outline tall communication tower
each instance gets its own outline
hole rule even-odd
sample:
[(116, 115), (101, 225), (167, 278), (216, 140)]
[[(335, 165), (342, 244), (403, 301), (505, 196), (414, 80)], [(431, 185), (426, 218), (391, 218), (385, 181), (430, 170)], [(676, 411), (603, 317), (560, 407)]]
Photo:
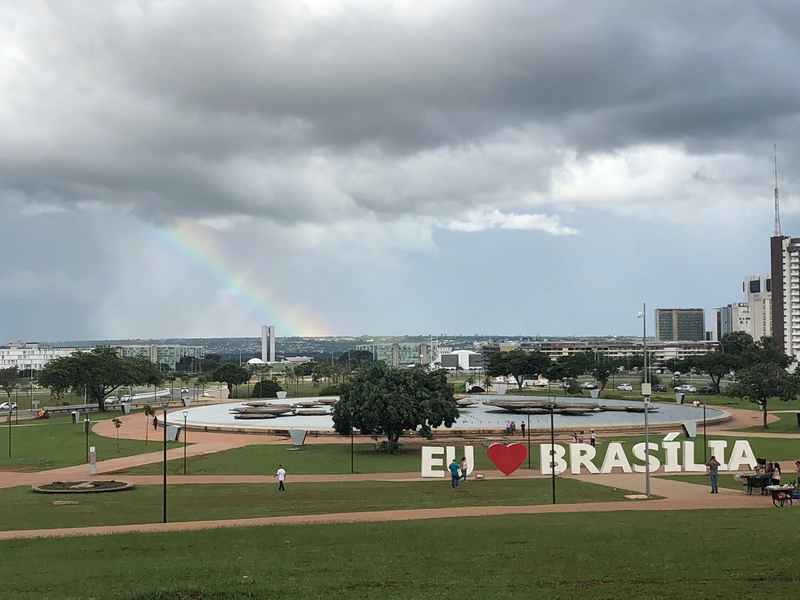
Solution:
[(774, 143), (775, 161), (775, 165), (774, 172), (775, 176), (774, 199), (775, 220), (774, 227), (774, 237), (779, 237), (782, 235), (781, 230), (779, 206), (779, 194), (777, 170), (777, 145)]

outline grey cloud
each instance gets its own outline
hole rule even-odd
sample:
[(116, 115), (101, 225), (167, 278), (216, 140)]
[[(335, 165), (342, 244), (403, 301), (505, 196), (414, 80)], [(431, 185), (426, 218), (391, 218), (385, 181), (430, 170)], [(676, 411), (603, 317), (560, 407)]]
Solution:
[(655, 8), (643, 2), (537, 3), (526, 1), (386, 4), (364, 2), (326, 3), (158, 3), (142, 0), (99, 5), (86, 2), (19, 3), (4, 10), (6, 47), (20, 57), (6, 68), (5, 82), (14, 82), (0, 115), (7, 136), (0, 143), (0, 190), (43, 203), (74, 205), (89, 201), (121, 206), (143, 219), (161, 223), (180, 216), (254, 215), (282, 223), (321, 223), (365, 217), (394, 219), (409, 215), (443, 216), (454, 210), (520, 206), (532, 195), (545, 198), (565, 154), (615, 153), (642, 144), (669, 144), (704, 156), (724, 152), (759, 153), (765, 136), (777, 141), (789, 161), (797, 157), (798, 63), (797, 17), (789, 3), (672, 3)]

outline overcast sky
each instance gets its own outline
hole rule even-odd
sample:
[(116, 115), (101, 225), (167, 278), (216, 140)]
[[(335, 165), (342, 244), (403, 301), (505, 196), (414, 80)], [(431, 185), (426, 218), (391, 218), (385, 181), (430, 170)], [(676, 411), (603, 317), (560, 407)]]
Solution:
[(169, 337), (259, 336), (261, 324), (275, 324), (279, 335), (391, 334), (628, 335), (642, 331), (636, 315), (644, 301), (651, 308), (715, 307), (742, 300), (742, 278), (768, 271), (768, 239), (773, 230), (773, 144), (777, 144), (784, 234), (799, 236), (800, 14), (796, 2), (417, 0), (291, 0), (230, 2), (219, 0), (8, 0), (0, 5), (0, 205), (3, 217), (0, 270), (0, 341)]

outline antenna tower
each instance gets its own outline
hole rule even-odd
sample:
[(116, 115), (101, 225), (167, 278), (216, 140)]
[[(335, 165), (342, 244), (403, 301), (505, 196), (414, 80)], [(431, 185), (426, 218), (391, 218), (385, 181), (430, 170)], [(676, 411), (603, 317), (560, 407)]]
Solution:
[(777, 145), (774, 143), (775, 161), (775, 167), (774, 171), (775, 175), (774, 200), (775, 219), (774, 228), (774, 237), (781, 237), (781, 230), (779, 206), (779, 193), (777, 173)]

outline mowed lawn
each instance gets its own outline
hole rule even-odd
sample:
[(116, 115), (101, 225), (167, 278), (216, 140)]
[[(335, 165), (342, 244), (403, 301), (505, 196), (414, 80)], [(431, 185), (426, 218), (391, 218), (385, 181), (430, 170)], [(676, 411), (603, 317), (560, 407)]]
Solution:
[[(185, 484), (168, 486), (168, 517), (170, 521), (229, 519), (288, 515), (473, 506), (546, 504), (551, 502), (551, 483), (549, 479), (517, 479), (462, 482), (457, 490), (452, 490), (449, 480), (400, 482), (292, 483), (289, 477), (285, 492), (278, 492), (276, 484)], [(16, 509), (0, 512), (0, 530), (12, 530), (160, 522), (162, 518), (162, 486), (150, 485), (113, 493), (70, 495), (33, 493), (29, 487), (0, 489), (0, 505)], [(573, 503), (623, 500), (627, 491), (565, 478), (556, 482), (559, 501)], [(77, 501), (78, 505), (54, 505), (53, 501)]]
[[(800, 580), (794, 548), (800, 540), (791, 509), (676, 511), (523, 515), (395, 522), (253, 527), (199, 531), (2, 541), (3, 554), (15, 564), (3, 576), (3, 597), (25, 600), (54, 599), (167, 600), (235, 600), (247, 598), (470, 599), (659, 599), (663, 600), (796, 597)], [(780, 543), (758, 543), (766, 531), (780, 531)]]
[[(307, 444), (300, 450), (287, 450), (291, 446), (268, 445), (256, 445), (188, 458), (187, 473), (191, 475), (254, 475), (274, 473), (280, 462), (290, 474), (327, 474), (350, 473), (350, 444), (312, 444)], [(398, 456), (373, 453), (371, 444), (357, 444), (355, 448), (354, 467), (357, 473), (419, 472), (421, 467), (421, 454), (418, 447)], [(782, 461), (793, 464), (795, 460), (800, 460), (800, 439), (760, 438), (742, 436), (741, 439), (748, 439), (755, 455), (773, 461)], [(633, 445), (645, 441), (643, 436), (618, 437), (601, 437), (598, 441), (595, 465), (600, 469), (610, 441), (621, 443), (629, 460), (634, 464)], [(496, 469), (487, 458), (486, 445), (473, 443), (476, 472)], [(133, 475), (160, 474), (163, 470), (160, 462), (124, 470), (118, 473)], [(704, 463), (702, 433), (694, 442), (695, 463)], [(540, 462), (539, 443), (531, 443), (531, 468), (538, 470)], [(168, 462), (168, 472), (175, 475), (183, 474), (183, 459)], [(708, 439), (722, 439), (728, 441), (727, 457), (733, 446), (734, 438), (709, 434)], [(504, 438), (505, 443), (517, 442), (527, 445), (521, 436)], [(455, 444), (457, 459), (463, 454), (463, 442)], [(660, 449), (651, 453), (664, 463), (664, 450)], [(658, 443), (663, 439), (663, 435), (651, 436), (651, 443)], [(520, 468), (527, 469), (527, 460)], [(682, 435), (677, 441), (686, 441)], [(706, 451), (706, 458), (710, 458), (710, 453)], [(441, 445), (434, 441), (431, 445)]]
[[(289, 445), (253, 445), (205, 455), (187, 458), (187, 473), (193, 475), (217, 475), (222, 474), (255, 475), (272, 474), (277, 470), (278, 464), (282, 464), (289, 474), (339, 474), (351, 472), (351, 452), (349, 444), (318, 444), (308, 443), (299, 450)], [(421, 452), (419, 447), (410, 449), (399, 455), (391, 455), (373, 451), (373, 444), (355, 444), (353, 465), (356, 473), (390, 473), (419, 472), (421, 468)], [(476, 471), (494, 469), (486, 454), (486, 447), (479, 443), (473, 443)], [(132, 475), (162, 474), (162, 463), (157, 463), (130, 468), (119, 472)], [(183, 474), (183, 458), (168, 462), (168, 473)], [(533, 444), (531, 467), (537, 468), (539, 463), (538, 446)], [(458, 461), (463, 456), (463, 442), (455, 445)], [(431, 445), (440, 445), (431, 441)]]
[[(7, 420), (0, 422), (0, 469), (11, 470), (37, 471), (71, 466), (86, 463), (86, 440), (83, 423), (73, 424), (69, 415), (42, 421), (25, 420), (16, 425), (12, 424), (12, 457), (8, 458), (8, 427)], [(89, 436), (89, 446), (95, 446), (97, 459), (99, 461), (148, 452), (158, 452), (162, 447), (161, 442), (151, 440), (148, 445), (145, 441), (120, 439), (118, 452), (116, 439), (97, 435), (90, 431)], [(90, 416), (92, 424), (104, 419), (112, 419), (120, 414), (101, 415)], [(169, 442), (169, 447), (179, 447), (179, 443)], [(146, 420), (142, 415), (142, 426)]]

